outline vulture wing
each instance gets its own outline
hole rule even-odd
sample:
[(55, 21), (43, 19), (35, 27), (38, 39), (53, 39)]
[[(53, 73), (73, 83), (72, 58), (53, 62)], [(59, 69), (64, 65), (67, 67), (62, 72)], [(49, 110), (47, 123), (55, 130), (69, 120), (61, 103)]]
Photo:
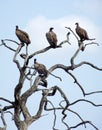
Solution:
[(46, 35), (46, 37), (50, 45), (51, 45), (51, 43), (52, 41), (50, 32), (47, 32)]

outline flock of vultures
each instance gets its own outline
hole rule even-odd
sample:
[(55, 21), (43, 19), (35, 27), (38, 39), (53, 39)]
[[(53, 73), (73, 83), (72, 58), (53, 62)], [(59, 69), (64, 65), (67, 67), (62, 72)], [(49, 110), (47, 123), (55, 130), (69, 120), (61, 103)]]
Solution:
[[(16, 35), (20, 41), (22, 45), (26, 44), (27, 47), (31, 42), (31, 41), (28, 34), (24, 31), (18, 28), (20, 27), (16, 26), (16, 32), (15, 30)], [(46, 34), (46, 38), (48, 42), (52, 48), (56, 48), (57, 47), (57, 43), (58, 39), (57, 41), (57, 36), (55, 32), (52, 30), (54, 29), (52, 26)], [(75, 29), (76, 33), (79, 37), (80, 38), (80, 42), (82, 42), (86, 40), (93, 40), (95, 39), (90, 39), (86, 30), (79, 26), (79, 23), (75, 23), (76, 27)], [(39, 74), (40, 75), (46, 77), (47, 77), (48, 72), (45, 65), (44, 65), (40, 63), (39, 64), (35, 58), (34, 60), (34, 68)]]

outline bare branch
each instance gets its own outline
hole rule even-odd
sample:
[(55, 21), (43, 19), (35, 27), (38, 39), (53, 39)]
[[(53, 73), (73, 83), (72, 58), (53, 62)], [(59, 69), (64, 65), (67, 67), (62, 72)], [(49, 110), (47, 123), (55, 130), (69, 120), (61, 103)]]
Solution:
[(89, 62), (85, 61), (84, 61), (80, 63), (76, 65), (75, 64), (75, 68), (79, 67), (83, 65), (88, 65), (97, 70), (98, 70), (102, 71), (102, 68), (100, 68)]
[[(84, 121), (80, 115), (76, 112), (68, 108), (68, 112), (69, 111), (73, 113), (78, 117), (79, 117), (79, 118), (83, 123)], [(86, 129), (86, 125), (84, 123), (84, 125)]]
[(14, 56), (13, 61), (14, 62), (15, 62), (19, 70), (21, 70), (20, 64), (18, 60), (16, 58), (22, 47), (22, 44), (20, 44), (17, 49)]
[(29, 118), (31, 118), (31, 116), (26, 106), (26, 102), (23, 102), (20, 98), (19, 101), (18, 99), (19, 103), (23, 116), (26, 122)]
[(67, 71), (68, 74), (74, 79), (74, 83), (76, 83), (80, 88), (83, 94), (84, 97), (86, 94), (83, 88), (80, 84), (76, 78), (71, 72)]
[(26, 92), (21, 95), (21, 99), (25, 102), (26, 102), (27, 98), (33, 94), (33, 93), (37, 91), (37, 87), (38, 87), (40, 80), (41, 82), (41, 77), (37, 76), (32, 86), (31, 85), (31, 89), (30, 87)]
[(94, 91), (96, 92), (85, 93), (85, 95), (97, 94), (102, 93), (102, 91)]
[(4, 113), (10, 113), (12, 116), (12, 120), (14, 120), (14, 115), (11, 111), (7, 111)]
[(61, 82), (62, 80), (60, 77), (55, 75), (48, 71), (48, 75), (49, 74), (55, 77), (56, 78), (58, 78)]
[(78, 54), (81, 49), (82, 49), (83, 45), (84, 44), (81, 44), (75, 53), (72, 57), (70, 61), (72, 66), (74, 67), (74, 60)]
[(1, 118), (4, 126), (2, 129), (0, 126), (0, 130), (6, 130), (7, 126), (6, 122), (4, 118), (4, 113), (2, 109), (0, 109), (1, 114)]
[(12, 48), (7, 45), (6, 44), (3, 39), (2, 41), (1, 39), (2, 44), (0, 46), (3, 45), (10, 50), (15, 52), (16, 50)]
[[(61, 94), (61, 96), (64, 98), (64, 100), (66, 101), (66, 104), (67, 104), (66, 107), (68, 107), (70, 103), (69, 103), (69, 101), (66, 96), (65, 93), (61, 90), (61, 88), (59, 88), (58, 86), (51, 87), (49, 90), (52, 90), (52, 93), (49, 93), (48, 96), (54, 96), (57, 90), (59, 91), (60, 94)], [(67, 105), (68, 105), (68, 106)]]
[[(69, 73), (68, 68), (69, 70), (73, 68), (69, 66), (68, 67), (60, 64), (57, 64), (53, 66), (48, 70), (51, 72), (56, 69), (59, 68), (60, 68), (64, 70), (74, 79), (74, 83), (76, 83), (80, 88), (84, 96), (85, 96), (85, 94), (84, 90), (77, 80), (75, 76), (70, 72)], [(75, 66), (76, 68), (76, 65)]]
[[(46, 101), (46, 98), (48, 94), (47, 90), (45, 93), (45, 90), (43, 95), (42, 93), (42, 96), (39, 106), (38, 110), (35, 116), (32, 116), (31, 121), (30, 119), (30, 123), (31, 123), (40, 118), (43, 110), (44, 105)], [(47, 92), (47, 93), (46, 94), (46, 92)]]
[(99, 44), (94, 42), (89, 43), (85, 44), (85, 48), (87, 45), (91, 45), (94, 44), (98, 46), (99, 46)]
[(63, 41), (58, 45), (61, 46), (65, 43), (67, 43), (71, 45), (70, 41), (69, 43), (69, 38), (70, 32), (68, 32), (66, 36), (67, 38), (68, 39)]
[(47, 110), (47, 106), (48, 102), (51, 104), (54, 112), (54, 117), (53, 130), (56, 130), (58, 129), (55, 129), (56, 121), (56, 108), (55, 110), (54, 106), (51, 101), (50, 101), (46, 99), (45, 105), (44, 106), (44, 110)]
[(53, 66), (49, 69), (47, 70), (50, 72), (54, 71), (54, 70), (59, 68), (64, 70), (65, 71), (69, 71), (67, 70), (71, 68), (71, 66), (66, 66), (62, 64), (57, 64)]
[(2, 100), (9, 103), (13, 105), (13, 101), (12, 103), (10, 100), (0, 97), (0, 100)]
[(85, 124), (89, 124), (95, 128), (96, 130), (100, 130), (98, 128), (89, 121), (84, 121), (76, 125), (69, 128), (68, 130), (69, 130), (79, 127), (81, 125)]
[(67, 127), (67, 130), (69, 128), (68, 124), (64, 121), (67, 116), (68, 115), (64, 112), (68, 109), (69, 104), (66, 103), (66, 106), (64, 108), (63, 105), (60, 104), (65, 100), (61, 101), (59, 104), (61, 107), (62, 109), (63, 107), (62, 112), (63, 116), (61, 120), (63, 124)]
[(64, 27), (66, 28), (72, 32), (75, 37), (76, 37), (77, 41), (79, 41), (78, 37), (77, 36), (74, 32), (70, 27)]
[(53, 89), (52, 93), (49, 93), (48, 96), (54, 96), (57, 90), (59, 91), (62, 97), (63, 97), (65, 102), (66, 102), (66, 106), (64, 108), (63, 106), (59, 104), (63, 109), (62, 112), (63, 116), (62, 121), (66, 126), (68, 129), (69, 127), (65, 121), (64, 123), (64, 119), (65, 119), (67, 115), (66, 116), (65, 112), (67, 109), (69, 105), (69, 102), (65, 94), (59, 87), (55, 86), (56, 87), (52, 87), (52, 91)]
[(43, 53), (49, 50), (50, 49), (52, 49), (51, 46), (49, 46), (41, 50), (37, 51), (30, 55), (29, 55), (28, 59), (30, 59), (36, 55)]
[(80, 100), (77, 100), (72, 103), (70, 103), (70, 106), (80, 102), (87, 102), (96, 107), (100, 107), (101, 106), (102, 108), (102, 104), (98, 104), (98, 105), (94, 103), (91, 101), (83, 99), (78, 99)]
[(16, 45), (21, 45), (19, 43), (14, 40), (9, 39), (5, 39), (2, 41), (8, 41), (18, 44)]
[(3, 111), (5, 111), (9, 109), (13, 109), (14, 107), (14, 105), (10, 105), (8, 106), (4, 106)]

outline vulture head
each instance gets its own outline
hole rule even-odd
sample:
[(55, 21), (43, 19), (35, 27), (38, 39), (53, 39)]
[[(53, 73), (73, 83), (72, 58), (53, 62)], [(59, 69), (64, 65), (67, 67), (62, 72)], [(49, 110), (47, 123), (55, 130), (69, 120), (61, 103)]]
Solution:
[(36, 63), (37, 59), (34, 59), (34, 63)]
[(48, 30), (51, 31), (55, 28), (52, 27)]
[(78, 26), (80, 24), (77, 22), (74, 24)]
[(18, 25), (16, 25), (16, 30), (19, 29)]

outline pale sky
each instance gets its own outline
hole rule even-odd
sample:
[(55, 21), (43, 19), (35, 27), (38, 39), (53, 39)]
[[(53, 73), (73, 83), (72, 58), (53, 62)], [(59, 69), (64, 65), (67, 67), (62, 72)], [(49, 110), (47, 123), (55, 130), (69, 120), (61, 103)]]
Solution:
[[(4, 0), (0, 2), (0, 39), (12, 39), (18, 41), (18, 40), (15, 34), (15, 26), (17, 25), (23, 30), (29, 33), (32, 43), (29, 47), (29, 54), (30, 54), (49, 45), (45, 37), (45, 33), (49, 30), (49, 27), (54, 27), (54, 31), (56, 32), (58, 38), (58, 42), (65, 40), (67, 31), (68, 31), (65, 26), (71, 27), (75, 32), (75, 22), (79, 22), (82, 27), (86, 29), (90, 37), (96, 38), (95, 42), (99, 43), (99, 46), (93, 45), (88, 46), (85, 51), (80, 53), (76, 59), (76, 63), (79, 63), (81, 61), (86, 61), (90, 62), (99, 67), (102, 68), (102, 41), (101, 37), (102, 33), (102, 0), (62, 0), (64, 1), (57, 0), (52, 0), (50, 1), (46, 0), (40, 1), (42, 0)], [(14, 88), (18, 82), (19, 74), (16, 65), (12, 61), (13, 56), (13, 52), (11, 52), (4, 47), (0, 47), (0, 55), (2, 60), (0, 69), (1, 75), (1, 80), (0, 84), (1, 86), (0, 97), (2, 96), (11, 100), (13, 100), (13, 96)], [(66, 65), (70, 65), (70, 59), (73, 55), (77, 48), (77, 42), (75, 38), (71, 35), (70, 40), (72, 44), (71, 46), (67, 44), (63, 45), (63, 48), (54, 50), (53, 49), (45, 53), (36, 56), (39, 61), (40, 62), (45, 64), (48, 69), (53, 65), (60, 63)], [(102, 72), (94, 69), (88, 66), (83, 66), (83, 67), (76, 69), (73, 73), (83, 87), (86, 92), (102, 90)], [(49, 85), (48, 87), (55, 85), (61, 86), (66, 95), (71, 102), (80, 98), (84, 98), (78, 86), (73, 83), (73, 79), (67, 74), (61, 70), (56, 70), (52, 73), (59, 75), (63, 78), (63, 83), (51, 76), (50, 75), (48, 79)], [(76, 105), (74, 109), (75, 111), (80, 112), (84, 120), (90, 120), (101, 130), (102, 128), (102, 107), (98, 108), (91, 107), (91, 105), (86, 103), (81, 103)], [(52, 130), (52, 124), (53, 112), (45, 112), (50, 114), (43, 117), (37, 121), (32, 124), (29, 128), (29, 130), (34, 130), (32, 129), (41, 130)], [(95, 94), (85, 98), (93, 101), (97, 104), (102, 104), (102, 94)], [(28, 105), (31, 104), (30, 107), (32, 113), (34, 113), (35, 105), (33, 104), (37, 99), (39, 95), (37, 95), (29, 99)], [(6, 121), (9, 122), (7, 130), (16, 130), (14, 123), (7, 115)], [(79, 121), (76, 117), (72, 114), (69, 119), (67, 118), (66, 120), (70, 125)], [(65, 130), (66, 128), (58, 119), (56, 126), (59, 130)], [(85, 130), (84, 125), (75, 130)], [(91, 126), (87, 125), (87, 130), (94, 130)], [(23, 92), (29, 87), (25, 84), (25, 88), (23, 88)], [(54, 99), (57, 104), (58, 99)], [(33, 64), (33, 58), (30, 63)], [(2, 124), (0, 120), (0, 126)], [(12, 43), (8, 43), (11, 45)]]

